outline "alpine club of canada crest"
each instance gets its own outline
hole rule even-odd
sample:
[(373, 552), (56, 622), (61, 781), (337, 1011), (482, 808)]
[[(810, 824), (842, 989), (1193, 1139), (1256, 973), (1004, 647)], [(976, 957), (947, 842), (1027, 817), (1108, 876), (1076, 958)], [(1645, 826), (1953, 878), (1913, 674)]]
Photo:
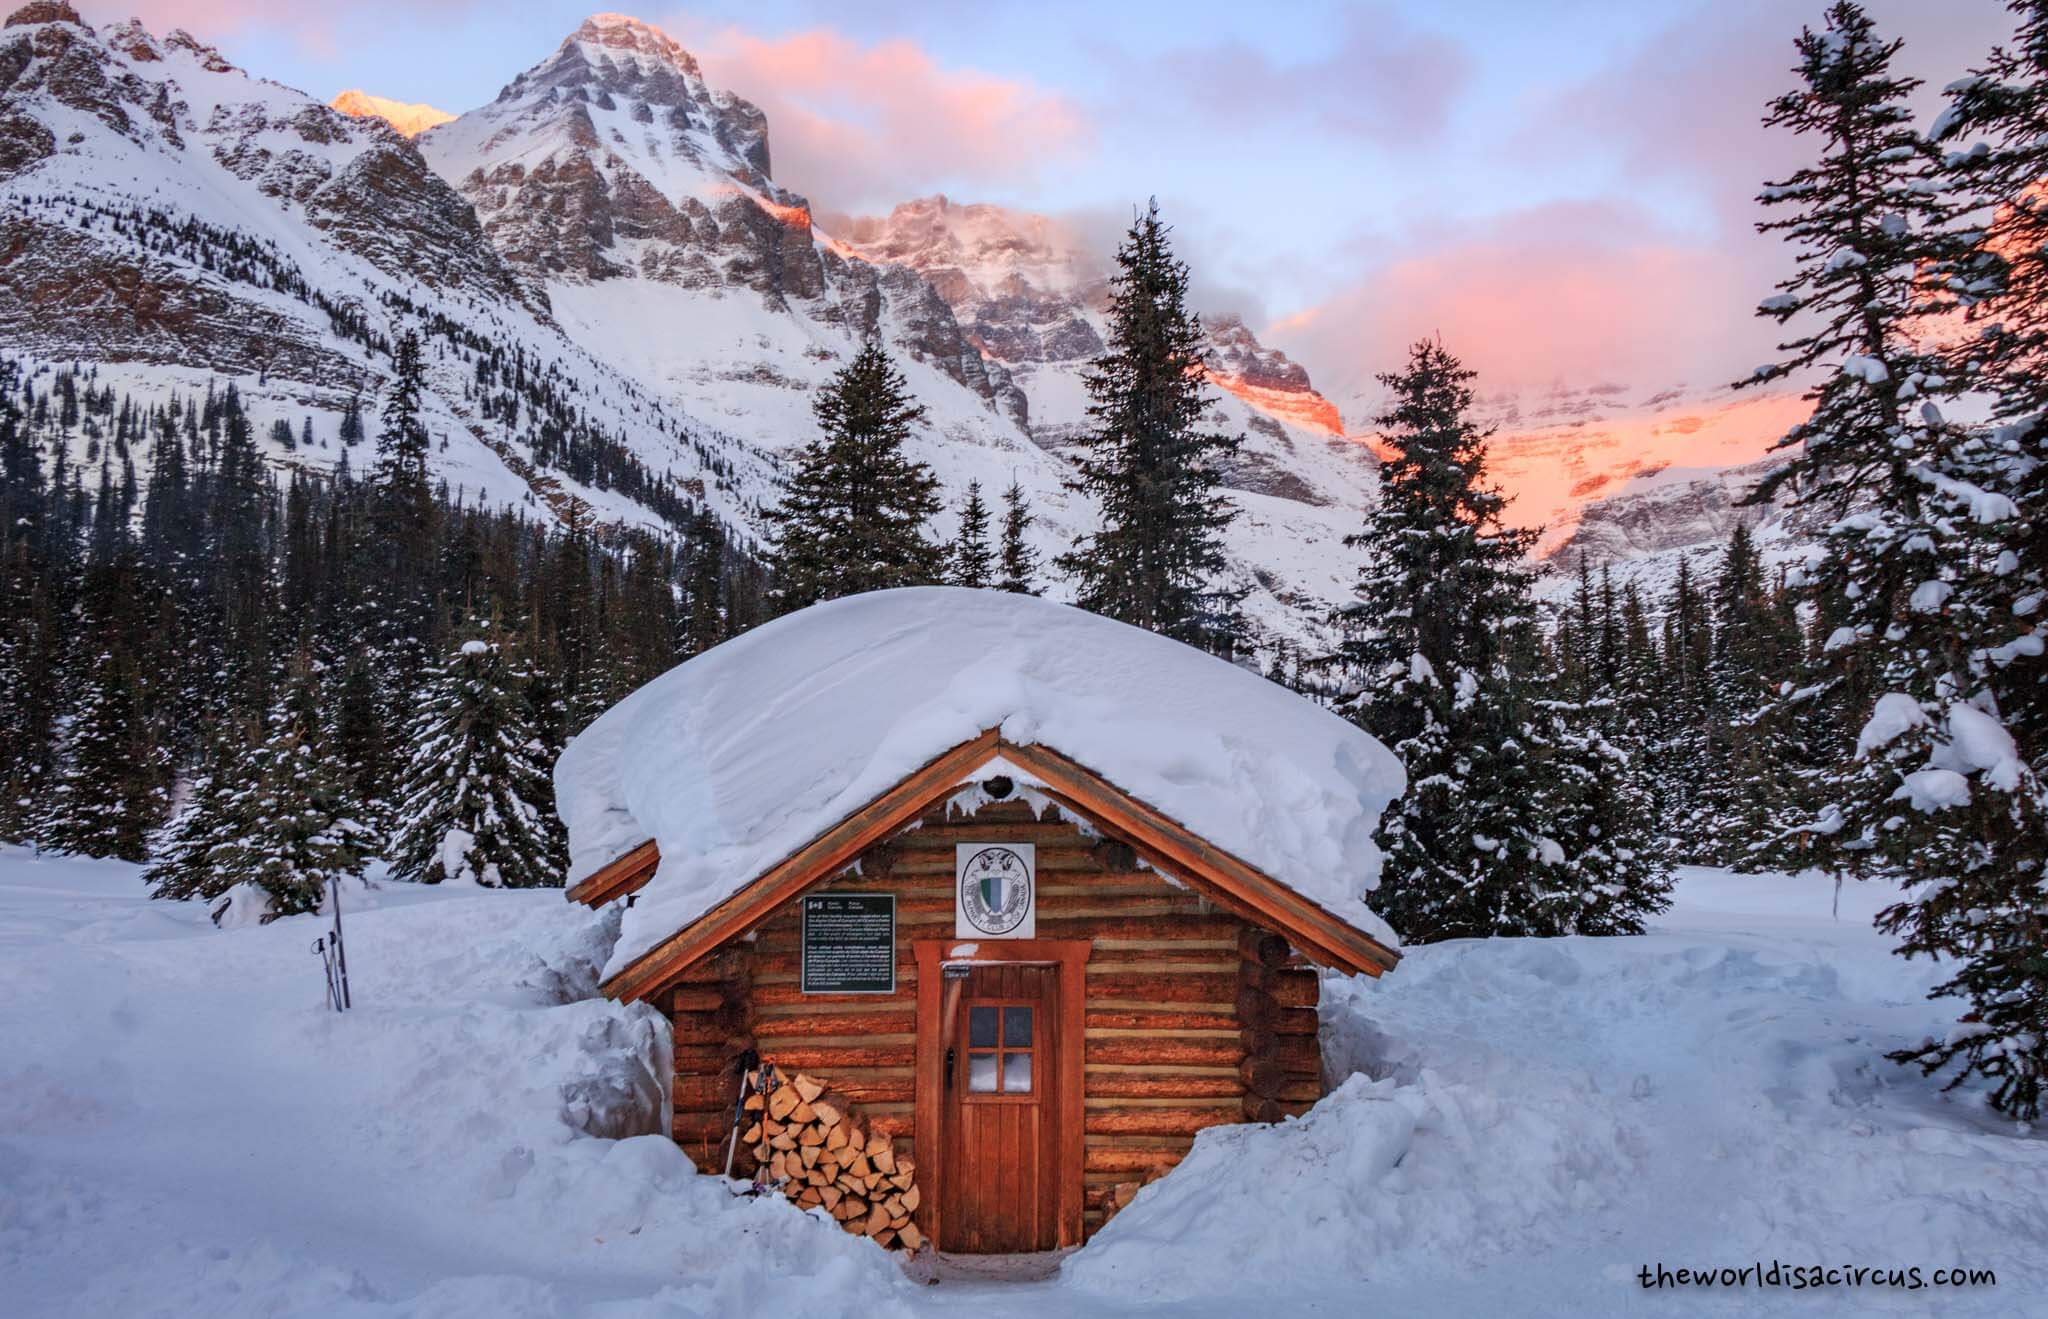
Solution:
[(956, 938), (1035, 938), (1035, 845), (1019, 843), (957, 844), (956, 857)]

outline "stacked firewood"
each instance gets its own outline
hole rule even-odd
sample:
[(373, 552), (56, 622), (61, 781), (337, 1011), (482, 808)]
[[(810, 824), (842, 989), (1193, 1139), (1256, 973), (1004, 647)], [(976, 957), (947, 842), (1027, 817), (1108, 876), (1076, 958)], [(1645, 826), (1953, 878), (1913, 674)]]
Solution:
[(804, 1209), (821, 1208), (849, 1232), (869, 1237), (885, 1248), (918, 1249), (925, 1239), (911, 1218), (921, 1201), (913, 1159), (897, 1157), (889, 1137), (868, 1133), (851, 1103), (814, 1078), (801, 1073), (785, 1077), (772, 1064), (747, 1073), (741, 1141), (751, 1149), (760, 1167), (758, 1177)]

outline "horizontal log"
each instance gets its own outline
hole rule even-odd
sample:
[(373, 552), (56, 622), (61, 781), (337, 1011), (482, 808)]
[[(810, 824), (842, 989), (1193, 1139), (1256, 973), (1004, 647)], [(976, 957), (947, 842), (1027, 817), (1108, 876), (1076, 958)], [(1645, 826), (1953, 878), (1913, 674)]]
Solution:
[(728, 1000), (728, 985), (680, 985), (671, 991), (669, 1009), (670, 1013), (691, 1012), (714, 1012), (724, 1007)]
[(1238, 964), (1198, 949), (1169, 947), (1165, 949), (1092, 956), (1087, 965), (1088, 974), (1104, 977), (1176, 975), (1233, 975)]
[(1324, 1092), (1319, 1066), (1314, 1072), (1288, 1066), (1270, 1057), (1248, 1056), (1240, 1066), (1238, 1079), (1242, 1091), (1271, 1098), (1293, 1101), (1321, 1098)]
[(1190, 1136), (1211, 1126), (1234, 1124), (1243, 1119), (1239, 1108), (1147, 1108), (1088, 1109), (1084, 1119), (1085, 1131), (1090, 1134)]
[(742, 1033), (751, 1022), (752, 1008), (743, 993), (728, 998), (714, 1009), (678, 1009), (671, 1012), (671, 1020), (679, 1026), (687, 1022), (699, 1025), (712, 1025), (729, 1033)]
[(676, 1112), (697, 1111), (730, 1113), (739, 1099), (739, 1079), (735, 1074), (716, 1074), (676, 1075), (672, 1085), (672, 1105)]
[(1274, 968), (1246, 962), (1241, 964), (1241, 977), (1244, 984), (1267, 991), (1282, 1007), (1315, 1007), (1319, 1001), (1319, 977), (1313, 969)]
[(736, 1041), (747, 1041), (738, 1052), (751, 1045), (751, 1033), (743, 1022), (727, 1018), (725, 1014), (687, 1013), (677, 1015), (673, 1020), (673, 1038), (677, 1047), (698, 1046), (727, 1046)]
[(1247, 1095), (1243, 1103), (1243, 1120), (1258, 1123), (1269, 1123), (1278, 1122), (1290, 1117), (1298, 1117), (1309, 1111), (1314, 1101), (1291, 1102), (1271, 1099), (1254, 1095)]
[(1091, 1143), (1083, 1153), (1084, 1172), (1142, 1173), (1151, 1176), (1162, 1175), (1176, 1166), (1185, 1156), (1186, 1150), (1179, 1148), (1101, 1148)]
[(1233, 938), (1237, 923), (1230, 918), (1195, 912), (1159, 915), (1146, 919), (1087, 917), (1070, 916), (1056, 907), (1041, 907), (1037, 924), (1038, 938), (1085, 938), (1097, 941), (1092, 956), (1105, 956), (1121, 941), (1164, 942), (1202, 941), (1220, 944)]
[(1249, 1031), (1242, 1033), (1241, 1042), (1245, 1056), (1274, 1063), (1292, 1074), (1320, 1076), (1322, 1064), (1318, 1038), (1311, 1036), (1289, 1036), (1267, 1035)]
[(1265, 990), (1247, 986), (1240, 990), (1236, 1002), (1236, 1012), (1244, 1027), (1281, 1035), (1314, 1035), (1319, 1031), (1320, 1021), (1318, 1010), (1313, 1007), (1284, 1007)]
[(1269, 967), (1277, 968), (1285, 965), (1291, 951), (1287, 942), (1283, 937), (1257, 927), (1245, 926), (1238, 936), (1238, 949), (1242, 960)]
[(891, 1002), (889, 1011), (876, 1013), (848, 1013), (840, 1011), (837, 1004), (826, 1004), (809, 1013), (781, 1013), (757, 1018), (753, 1032), (759, 1041), (768, 1041), (796, 1037), (834, 1036), (858, 1034), (914, 1034), (916, 1027), (915, 1013), (906, 1006)]
[(672, 1116), (672, 1137), (679, 1142), (690, 1141), (723, 1141), (731, 1131), (732, 1117), (731, 1112), (678, 1112)]
[(1085, 1080), (1085, 1091), (1088, 1098), (1123, 1099), (1154, 1098), (1174, 1099), (1195, 1098), (1230, 1098), (1240, 1096), (1244, 1090), (1243, 1082), (1233, 1076), (1173, 1075), (1150, 1076), (1119, 1073), (1091, 1074)]
[(956, 846), (963, 842), (1029, 842), (1039, 848), (1089, 852), (1094, 841), (1071, 821), (995, 821), (978, 816), (968, 820), (935, 824), (928, 823), (894, 836), (888, 843), (895, 850), (897, 864), (919, 856), (941, 855), (950, 862)]
[(822, 1013), (849, 1016), (901, 1013), (914, 1008), (914, 994), (847, 996), (813, 995), (796, 995), (794, 1001), (765, 1004), (756, 1003), (755, 1009), (756, 1021), (763, 1021), (775, 1017), (812, 1015)]
[(1085, 1041), (1084, 1051), (1086, 1063), (1170, 1064), (1235, 1067), (1244, 1056), (1244, 1048), (1238, 1039), (1191, 1039), (1182, 1037), (1134, 1038), (1090, 1039)]
[(673, 1052), (673, 1064), (676, 1074), (703, 1074), (730, 1070), (737, 1076), (739, 1055), (745, 1050), (728, 1051), (723, 1042), (713, 1045), (701, 1045), (677, 1046)]
[(1235, 1002), (1239, 988), (1235, 975), (1171, 973), (1143, 975), (1098, 975), (1091, 972), (1086, 978), (1086, 997), (1090, 1000), (1109, 999), (1157, 1003), (1194, 1002), (1212, 1004), (1230, 1004)]
[(832, 1077), (835, 1069), (915, 1065), (915, 1051), (912, 1045), (873, 1047), (820, 1048), (805, 1046), (779, 1046), (773, 1052), (763, 1051), (764, 1061), (772, 1062), (786, 1072), (801, 1071), (811, 1072), (823, 1077)]
[(773, 1015), (759, 1010), (779, 1006), (886, 1002), (915, 1004), (915, 973), (907, 976), (899, 969), (897, 993), (893, 995), (847, 995), (807, 994), (801, 991), (795, 974), (791, 973), (772, 981), (756, 980), (752, 989), (752, 998), (757, 1010), (757, 1019)]
[(914, 1032), (859, 1032), (833, 1035), (759, 1036), (761, 1052), (772, 1060), (779, 1059), (793, 1050), (814, 1050), (832, 1048), (887, 1048), (914, 1052), (916, 1041)]
[(678, 986), (697, 986), (745, 980), (751, 950), (745, 944), (734, 944), (717, 950), (674, 977), (673, 983)]
[(1239, 1030), (1242, 1024), (1235, 1013), (1200, 1009), (1091, 1009), (1084, 1014), (1085, 1027), (1089, 1030)]

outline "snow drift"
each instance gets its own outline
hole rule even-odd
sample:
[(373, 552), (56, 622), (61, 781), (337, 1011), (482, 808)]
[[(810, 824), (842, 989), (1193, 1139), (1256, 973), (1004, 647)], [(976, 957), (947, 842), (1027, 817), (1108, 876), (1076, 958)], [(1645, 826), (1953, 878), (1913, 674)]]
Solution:
[(572, 883), (651, 837), (660, 845), (662, 865), (627, 913), (607, 974), (612, 974), (938, 755), (996, 726), (1014, 743), (1050, 746), (1391, 947), (1396, 937), (1365, 903), (1381, 866), (1372, 838), (1381, 810), (1405, 788), (1405, 772), (1390, 751), (1348, 722), (1245, 670), (1166, 638), (1068, 606), (1016, 594), (935, 587), (881, 592), (833, 601), (787, 616), (695, 657), (626, 698), (569, 743), (555, 770), (558, 809), (569, 830)]

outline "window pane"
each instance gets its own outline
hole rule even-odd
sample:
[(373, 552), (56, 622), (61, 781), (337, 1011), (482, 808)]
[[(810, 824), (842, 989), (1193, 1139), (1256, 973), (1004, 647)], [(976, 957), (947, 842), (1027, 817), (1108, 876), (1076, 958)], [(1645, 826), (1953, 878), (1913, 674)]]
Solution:
[(1030, 1047), (1032, 1043), (1032, 1008), (1028, 1007), (1007, 1007), (1003, 1009), (1003, 1046), (1008, 1047)]
[(1010, 1093), (1029, 1093), (1032, 1088), (1032, 1055), (1027, 1052), (1004, 1054), (1003, 1079), (1003, 1091)]
[(977, 1093), (989, 1093), (998, 1091), (999, 1065), (999, 1055), (995, 1053), (977, 1053), (969, 1053), (969, 1091)]
[(997, 1007), (970, 1007), (969, 1042), (970, 1047), (994, 1047), (997, 1043)]

